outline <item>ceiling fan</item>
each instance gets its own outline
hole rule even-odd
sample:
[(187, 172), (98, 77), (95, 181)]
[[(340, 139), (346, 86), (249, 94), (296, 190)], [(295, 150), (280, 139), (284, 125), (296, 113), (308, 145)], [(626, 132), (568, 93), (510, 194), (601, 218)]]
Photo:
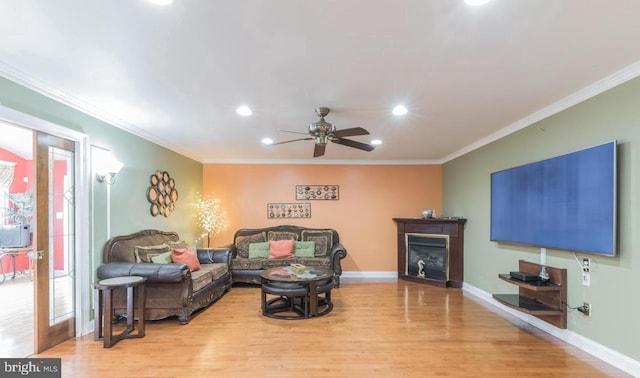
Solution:
[(274, 143), (273, 145), (281, 144), (305, 140), (316, 140), (315, 144), (313, 157), (319, 157), (324, 155), (326, 146), (328, 141), (350, 147), (366, 151), (370, 151), (374, 150), (375, 146), (345, 138), (350, 136), (369, 135), (369, 132), (363, 128), (359, 127), (337, 130), (334, 125), (325, 121), (323, 118), (329, 114), (330, 109), (326, 107), (319, 107), (315, 109), (315, 113), (320, 117), (319, 121), (310, 124), (308, 128), (308, 133), (285, 130), (279, 130), (281, 131), (300, 134), (309, 134), (309, 137)]

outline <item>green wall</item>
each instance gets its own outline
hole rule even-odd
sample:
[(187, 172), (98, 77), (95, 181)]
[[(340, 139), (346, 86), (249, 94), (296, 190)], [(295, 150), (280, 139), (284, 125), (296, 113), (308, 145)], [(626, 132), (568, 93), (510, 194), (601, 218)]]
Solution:
[(610, 258), (578, 253), (578, 257), (590, 257), (592, 261), (591, 286), (583, 286), (581, 282), (581, 268), (572, 254), (566, 251), (547, 250), (547, 265), (568, 269), (568, 304), (575, 308), (585, 301), (592, 304), (592, 317), (588, 318), (576, 311), (569, 311), (568, 329), (636, 360), (640, 360), (638, 316), (640, 305), (637, 294), (640, 287), (640, 253), (638, 249), (639, 207), (637, 198), (640, 162), (636, 143), (640, 143), (640, 79), (635, 79), (510, 135), (446, 163), (443, 170), (443, 208), (446, 213), (468, 217), (465, 233), (465, 282), (488, 293), (517, 293), (517, 288), (498, 279), (497, 274), (516, 270), (520, 259), (540, 263), (540, 249), (491, 242), (489, 238), (490, 216), (490, 174), (496, 171), (574, 151), (613, 140), (618, 140), (618, 220), (619, 242), (618, 257)]
[[(178, 232), (182, 239), (189, 241), (193, 246), (200, 232), (197, 226), (192, 206), (194, 195), (202, 190), (202, 164), (145, 140), (12, 82), (0, 76), (0, 101), (1, 105), (85, 134), (89, 137), (89, 144), (110, 150), (124, 165), (115, 182), (110, 188), (110, 216), (111, 236), (124, 235), (144, 229), (155, 229)], [(175, 179), (177, 189), (180, 195), (175, 210), (170, 217), (154, 217), (150, 215), (149, 206), (146, 196), (150, 175), (158, 169), (169, 172), (170, 176)], [(107, 192), (106, 185), (91, 178), (93, 192), (90, 230), (94, 230), (92, 249), (91, 253), (96, 264), (100, 264), (102, 257), (101, 250), (107, 238)]]

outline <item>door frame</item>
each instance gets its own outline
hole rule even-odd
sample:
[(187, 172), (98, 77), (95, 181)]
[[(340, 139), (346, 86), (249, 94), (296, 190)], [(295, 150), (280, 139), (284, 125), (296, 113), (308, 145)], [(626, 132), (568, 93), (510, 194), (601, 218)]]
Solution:
[(0, 120), (13, 125), (49, 134), (72, 141), (75, 145), (75, 155), (74, 168), (76, 189), (75, 194), (75, 231), (76, 238), (75, 271), (77, 272), (75, 285), (76, 299), (75, 311), (76, 315), (76, 337), (88, 334), (93, 331), (92, 317), (91, 284), (93, 278), (94, 262), (93, 252), (89, 246), (91, 228), (90, 211), (90, 169), (88, 149), (90, 138), (85, 134), (13, 109), (0, 105)]

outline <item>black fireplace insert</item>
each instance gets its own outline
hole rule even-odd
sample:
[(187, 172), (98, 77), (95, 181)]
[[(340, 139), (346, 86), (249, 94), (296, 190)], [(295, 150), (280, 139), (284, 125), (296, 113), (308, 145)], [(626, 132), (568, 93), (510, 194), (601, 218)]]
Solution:
[(405, 274), (415, 277), (422, 278), (427, 278), (436, 280), (447, 281), (449, 276), (448, 262), (449, 258), (449, 235), (423, 234), (406, 234), (406, 261)]

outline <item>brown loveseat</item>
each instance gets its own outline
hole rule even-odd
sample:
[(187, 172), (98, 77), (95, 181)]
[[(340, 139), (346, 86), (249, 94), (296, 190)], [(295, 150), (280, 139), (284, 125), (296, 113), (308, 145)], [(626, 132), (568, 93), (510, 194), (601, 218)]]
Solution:
[[(235, 232), (233, 244), (226, 246), (231, 255), (231, 270), (233, 283), (241, 282), (243, 283), (260, 284), (260, 273), (266, 269), (279, 266), (287, 266), (293, 263), (299, 263), (308, 266), (318, 266), (330, 268), (333, 272), (334, 286), (339, 287), (342, 271), (341, 260), (347, 256), (347, 251), (341, 243), (337, 232), (332, 229), (322, 229), (308, 228), (290, 225), (282, 225), (273, 227), (254, 229), (241, 229)], [(310, 257), (299, 257), (274, 259), (264, 258), (249, 258), (249, 248), (252, 243), (262, 243), (272, 240), (282, 240), (285, 239), (293, 239), (297, 241), (314, 241), (315, 250)]]
[[(181, 324), (187, 324), (190, 320), (193, 312), (210, 304), (231, 289), (230, 256), (229, 250), (197, 250), (197, 258), (202, 268), (191, 272), (187, 265), (165, 261), (161, 263), (144, 261), (158, 261), (159, 254), (154, 254), (154, 250), (166, 250), (164, 246), (170, 249), (169, 245), (179, 241), (178, 233), (153, 230), (144, 230), (130, 235), (114, 237), (105, 244), (103, 251), (103, 265), (99, 266), (97, 272), (98, 280), (122, 276), (146, 276), (146, 307), (145, 318), (151, 320), (160, 319), (176, 315)], [(113, 299), (116, 316), (126, 314), (126, 294), (124, 290), (120, 291), (116, 290)]]

